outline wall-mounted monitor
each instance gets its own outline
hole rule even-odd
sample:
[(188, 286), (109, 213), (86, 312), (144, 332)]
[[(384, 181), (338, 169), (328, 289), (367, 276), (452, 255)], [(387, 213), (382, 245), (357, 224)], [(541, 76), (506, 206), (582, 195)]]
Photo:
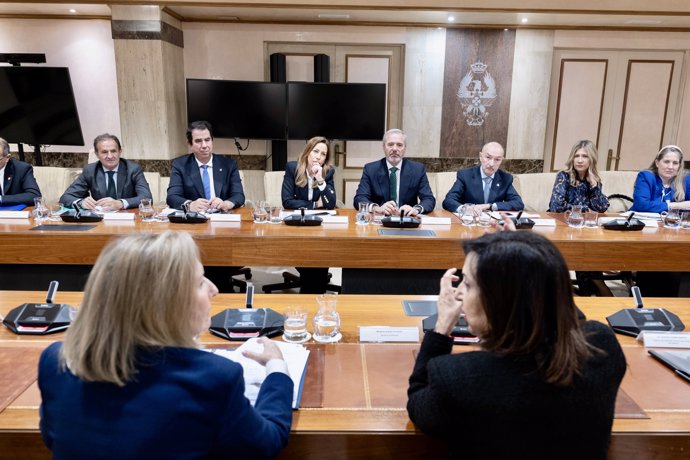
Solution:
[(0, 136), (12, 143), (83, 146), (84, 144), (79, 118), (68, 68), (46, 67), (26, 67), (0, 66)]
[(386, 85), (369, 83), (322, 83), (288, 82), (288, 139), (308, 139), (319, 134), (331, 139), (348, 140), (381, 140), (385, 130), (386, 96)]
[(205, 120), (212, 124), (215, 138), (236, 138), (281, 140), (286, 138), (286, 83), (278, 83), (251, 81), (238, 81), (195, 79), (187, 79), (187, 121)]

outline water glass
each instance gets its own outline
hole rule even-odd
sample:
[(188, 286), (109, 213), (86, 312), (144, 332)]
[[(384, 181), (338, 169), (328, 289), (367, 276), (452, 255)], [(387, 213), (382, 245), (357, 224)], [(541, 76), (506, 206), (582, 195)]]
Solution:
[(342, 337), (340, 333), (340, 318), (338, 312), (336, 311), (337, 295), (333, 294), (323, 294), (316, 297), (319, 308), (313, 319), (313, 337), (315, 341), (326, 343), (331, 343), (339, 341)]
[(664, 227), (671, 228), (679, 228), (681, 225), (681, 217), (678, 210), (673, 209), (666, 212), (661, 212), (661, 218), (664, 224)]
[(489, 227), (490, 225), (491, 217), (489, 211), (482, 211), (477, 217), (476, 219), (477, 223), (480, 227)]
[(687, 211), (682, 213), (681, 218), (681, 227), (684, 229), (690, 229), (690, 211)]
[(588, 228), (596, 228), (598, 225), (598, 212), (589, 210), (584, 213), (584, 226)]
[(280, 206), (270, 206), (269, 209), (269, 222), (272, 224), (278, 224), (282, 223), (281, 215), (282, 207)]
[(379, 209), (381, 208), (374, 207), (374, 209), (372, 209), (371, 218), (371, 223), (375, 225), (382, 225), (382, 220), (385, 215), (385, 213), (384, 212)]
[(302, 343), (310, 339), (311, 335), (307, 330), (307, 312), (305, 308), (301, 306), (288, 306), (285, 312), (283, 341), (294, 343)]
[(367, 225), (370, 220), (370, 216), (368, 210), (369, 203), (359, 203), (359, 209), (356, 215), (356, 225)]
[(267, 208), (267, 203), (264, 201), (258, 201), (255, 205), (253, 211), (253, 218), (255, 223), (265, 223), (269, 221), (269, 212)]
[(54, 221), (61, 221), (61, 216), (60, 218), (62, 208), (61, 204), (58, 202), (50, 202), (46, 205), (49, 211), (49, 220)]
[(158, 202), (154, 207), (154, 211), (155, 215), (154, 217), (156, 222), (168, 222), (168, 217), (166, 213), (164, 211), (168, 208), (167, 203), (163, 202)]
[(475, 208), (474, 204), (465, 204), (461, 206), (459, 212), (459, 216), (463, 225), (466, 226), (473, 226), (475, 223)]
[(34, 199), (34, 207), (33, 214), (36, 222), (40, 224), (41, 222), (49, 217), (50, 212), (47, 206), (44, 198), (40, 197)]
[(148, 198), (142, 198), (139, 205), (139, 214), (141, 218), (142, 222), (153, 222), (155, 213), (154, 209), (152, 205), (152, 200)]

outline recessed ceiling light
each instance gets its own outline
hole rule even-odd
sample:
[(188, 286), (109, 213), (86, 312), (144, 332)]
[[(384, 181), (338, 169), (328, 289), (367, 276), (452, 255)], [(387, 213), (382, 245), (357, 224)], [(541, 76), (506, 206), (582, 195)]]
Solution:
[(521, 21), (523, 24), (528, 22), (528, 18), (524, 17), (521, 20)]
[(69, 9), (69, 12), (73, 14), (77, 13), (77, 10), (72, 8), (73, 9)]
[(448, 16), (447, 20), (449, 21), (447, 22), (454, 22), (455, 18), (454, 16)]
[(508, 28), (504, 28), (504, 31), (508, 31), (509, 29)]
[(348, 14), (328, 13), (323, 13), (316, 16), (320, 19), (350, 19), (350, 15)]

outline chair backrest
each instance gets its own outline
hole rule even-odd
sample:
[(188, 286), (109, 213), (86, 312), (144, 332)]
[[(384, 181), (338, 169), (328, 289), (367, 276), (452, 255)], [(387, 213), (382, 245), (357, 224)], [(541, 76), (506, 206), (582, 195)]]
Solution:
[(538, 212), (546, 212), (548, 208), (557, 172), (547, 172), (545, 173), (531, 173), (514, 175), (514, 179), (513, 184), (516, 190), (521, 197), (525, 206), (525, 211)]
[(265, 199), (270, 205), (282, 206), (282, 199), (281, 195), (284, 171), (272, 171), (264, 173), (264, 183)]
[(42, 196), (49, 202), (57, 202), (62, 195), (68, 188), (72, 181), (69, 169), (59, 167), (35, 166), (33, 169), (35, 177), (41, 191)]
[(435, 209), (443, 209), (442, 203), (448, 193), (451, 189), (456, 180), (457, 172), (455, 171), (451, 171), (449, 172), (445, 172), (435, 173), (436, 179), (435, 189), (431, 188), (434, 192), (436, 200), (436, 205)]
[(239, 170), (242, 181), (243, 189), (246, 200), (257, 201), (265, 200), (264, 181), (264, 177), (265, 171), (261, 170)]
[[(602, 182), (602, 192), (608, 196), (613, 195), (620, 195), (632, 197), (633, 193), (634, 185), (638, 172), (636, 171), (600, 171), (600, 175)], [(618, 198), (609, 199), (610, 205), (608, 212), (614, 213), (627, 211), (632, 204), (630, 201)]]
[(165, 176), (161, 176), (159, 179), (159, 195), (160, 201), (166, 201), (167, 199), (167, 189), (169, 184), (170, 178), (170, 177)]
[(152, 196), (154, 205), (160, 201), (165, 201), (165, 193), (162, 200), (160, 193), (160, 173), (156, 172), (144, 172), (144, 175), (149, 186)]

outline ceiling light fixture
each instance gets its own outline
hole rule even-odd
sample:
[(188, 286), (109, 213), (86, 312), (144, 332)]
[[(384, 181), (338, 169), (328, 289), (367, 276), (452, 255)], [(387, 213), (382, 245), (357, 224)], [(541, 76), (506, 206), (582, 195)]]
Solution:
[(455, 17), (453, 16), (448, 16), (447, 20), (449, 21), (447, 22), (453, 22), (455, 21)]
[(320, 19), (350, 19), (350, 14), (330, 13), (321, 13), (316, 16)]
[(70, 11), (69, 12), (73, 14), (77, 13), (77, 10), (73, 8), (72, 8), (68, 10)]
[(521, 21), (523, 24), (528, 22), (528, 18), (524, 17), (521, 20)]

